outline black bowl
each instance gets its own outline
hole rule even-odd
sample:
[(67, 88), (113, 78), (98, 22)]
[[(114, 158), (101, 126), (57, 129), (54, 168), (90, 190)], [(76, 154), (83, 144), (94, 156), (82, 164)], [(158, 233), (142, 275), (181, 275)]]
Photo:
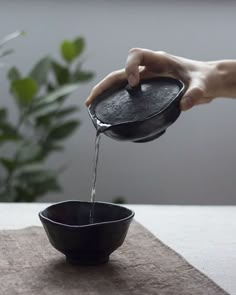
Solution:
[(93, 223), (90, 223), (90, 214), (92, 206), (92, 202), (78, 201), (65, 201), (50, 206), (39, 213), (39, 217), (43, 225), (52, 246), (65, 255), (68, 262), (75, 264), (98, 264), (107, 262), (111, 253), (121, 246), (125, 239), (130, 224), (134, 216), (134, 212), (133, 211), (122, 206), (110, 203), (98, 202), (94, 202), (94, 208)]

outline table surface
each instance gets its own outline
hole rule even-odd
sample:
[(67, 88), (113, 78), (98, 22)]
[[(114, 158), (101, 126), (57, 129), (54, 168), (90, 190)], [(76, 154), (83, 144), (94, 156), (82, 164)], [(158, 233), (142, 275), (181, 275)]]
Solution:
[[(135, 211), (135, 219), (145, 226), (148, 229), (158, 238), (184, 257), (190, 263), (208, 276), (224, 289), (231, 294), (236, 294), (236, 206), (174, 206), (152, 205), (125, 205)], [(34, 225), (41, 225), (38, 216), (38, 212), (48, 206), (48, 203), (18, 203), (0, 203), (0, 229), (16, 229)]]

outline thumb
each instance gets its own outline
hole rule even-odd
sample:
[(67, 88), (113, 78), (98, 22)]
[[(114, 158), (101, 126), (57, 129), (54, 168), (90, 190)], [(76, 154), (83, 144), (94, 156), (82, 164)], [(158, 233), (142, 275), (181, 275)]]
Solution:
[(192, 81), (190, 84), (188, 89), (181, 100), (180, 105), (181, 110), (185, 111), (186, 110), (190, 109), (194, 106), (198, 104), (203, 99), (204, 95), (204, 87), (201, 82), (202, 81), (196, 80), (198, 81)]

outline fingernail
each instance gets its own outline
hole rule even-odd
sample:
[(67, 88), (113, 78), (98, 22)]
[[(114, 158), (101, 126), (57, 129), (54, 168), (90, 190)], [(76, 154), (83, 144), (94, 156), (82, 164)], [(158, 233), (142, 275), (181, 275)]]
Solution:
[(137, 81), (134, 75), (132, 74), (131, 73), (128, 77), (128, 81), (129, 85), (133, 87), (134, 86), (137, 84)]
[(183, 110), (187, 110), (191, 108), (192, 108), (193, 105), (191, 97), (184, 97), (181, 101), (181, 109)]

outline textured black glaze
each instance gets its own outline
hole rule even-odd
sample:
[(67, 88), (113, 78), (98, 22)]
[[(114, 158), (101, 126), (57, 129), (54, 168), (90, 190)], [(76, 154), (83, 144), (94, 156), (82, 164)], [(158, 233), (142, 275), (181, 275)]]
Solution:
[(105, 92), (93, 101), (89, 108), (89, 114), (96, 128), (99, 129), (102, 122), (103, 127), (101, 131), (108, 136), (118, 140), (128, 140), (138, 142), (143, 142), (152, 140), (162, 135), (169, 126), (174, 123), (180, 114), (179, 103), (185, 89), (184, 85), (181, 81), (167, 77), (160, 77), (142, 81), (139, 86), (133, 89), (128, 86), (117, 89), (113, 89)]
[(65, 255), (69, 263), (78, 264), (98, 264), (107, 262), (111, 253), (121, 246), (126, 236), (130, 224), (134, 216), (134, 212), (124, 207), (109, 203), (95, 202), (94, 213), (94, 223), (90, 224), (89, 222), (89, 218), (91, 206), (91, 202), (75, 201), (65, 201), (50, 206), (39, 213), (39, 217), (43, 225), (52, 246)]

